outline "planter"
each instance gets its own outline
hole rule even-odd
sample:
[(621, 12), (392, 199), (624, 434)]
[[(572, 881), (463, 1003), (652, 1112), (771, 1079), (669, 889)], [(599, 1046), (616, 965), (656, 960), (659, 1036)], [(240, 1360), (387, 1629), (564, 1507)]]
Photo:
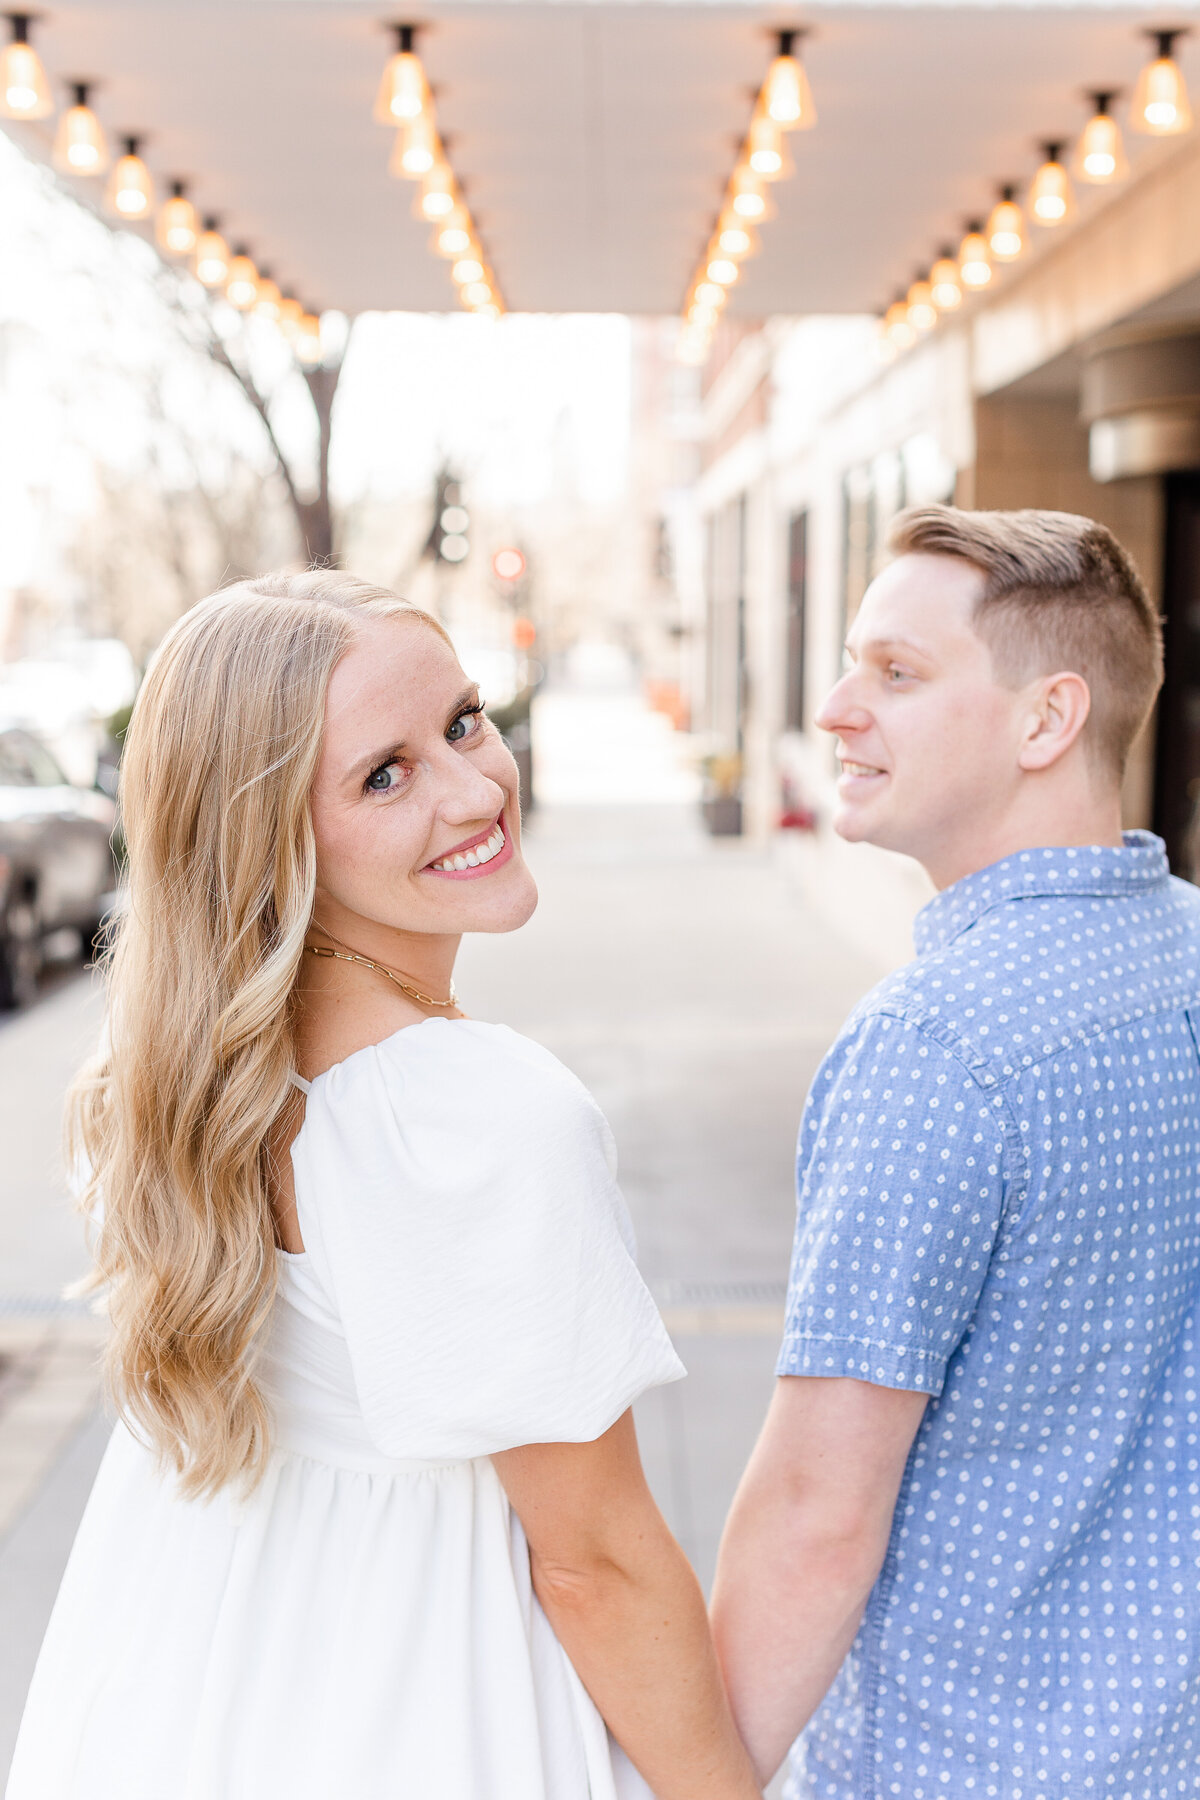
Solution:
[(701, 808), (706, 827), (712, 836), (740, 836), (743, 829), (743, 814), (742, 801), (740, 795), (718, 795), (703, 800)]

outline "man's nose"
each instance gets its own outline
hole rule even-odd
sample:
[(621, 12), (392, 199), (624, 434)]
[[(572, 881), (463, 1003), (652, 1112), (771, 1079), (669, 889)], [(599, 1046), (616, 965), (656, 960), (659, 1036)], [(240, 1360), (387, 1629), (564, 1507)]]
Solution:
[(820, 729), (836, 734), (846, 730), (860, 730), (869, 724), (869, 718), (857, 694), (857, 670), (851, 669), (846, 672), (828, 694), (815, 717), (815, 723)]

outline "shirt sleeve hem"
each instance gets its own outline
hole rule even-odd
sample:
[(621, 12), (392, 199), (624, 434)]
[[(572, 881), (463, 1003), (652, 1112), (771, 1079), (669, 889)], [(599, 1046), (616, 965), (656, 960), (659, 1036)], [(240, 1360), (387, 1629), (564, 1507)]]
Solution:
[(939, 1394), (945, 1381), (946, 1360), (935, 1352), (920, 1345), (893, 1345), (860, 1338), (791, 1331), (785, 1333), (776, 1367), (778, 1376), (850, 1377), (881, 1386)]

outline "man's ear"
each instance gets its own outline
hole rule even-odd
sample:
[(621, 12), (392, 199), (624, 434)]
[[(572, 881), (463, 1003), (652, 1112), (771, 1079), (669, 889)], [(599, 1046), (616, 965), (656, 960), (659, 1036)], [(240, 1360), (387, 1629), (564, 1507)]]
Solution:
[(1089, 687), (1083, 677), (1073, 672), (1061, 672), (1045, 678), (1036, 685), (1027, 717), (1018, 759), (1020, 768), (1030, 771), (1047, 769), (1057, 762), (1076, 741), (1088, 718), (1091, 704)]

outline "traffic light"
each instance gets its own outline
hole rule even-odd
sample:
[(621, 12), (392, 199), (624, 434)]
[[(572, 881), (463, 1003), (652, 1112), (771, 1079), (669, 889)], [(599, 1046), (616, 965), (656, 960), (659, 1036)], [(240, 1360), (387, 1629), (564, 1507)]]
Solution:
[(462, 563), (469, 554), (469, 514), (462, 502), (461, 483), (447, 471), (441, 471), (435, 482), (433, 520), (423, 553), (434, 559), (454, 566)]

